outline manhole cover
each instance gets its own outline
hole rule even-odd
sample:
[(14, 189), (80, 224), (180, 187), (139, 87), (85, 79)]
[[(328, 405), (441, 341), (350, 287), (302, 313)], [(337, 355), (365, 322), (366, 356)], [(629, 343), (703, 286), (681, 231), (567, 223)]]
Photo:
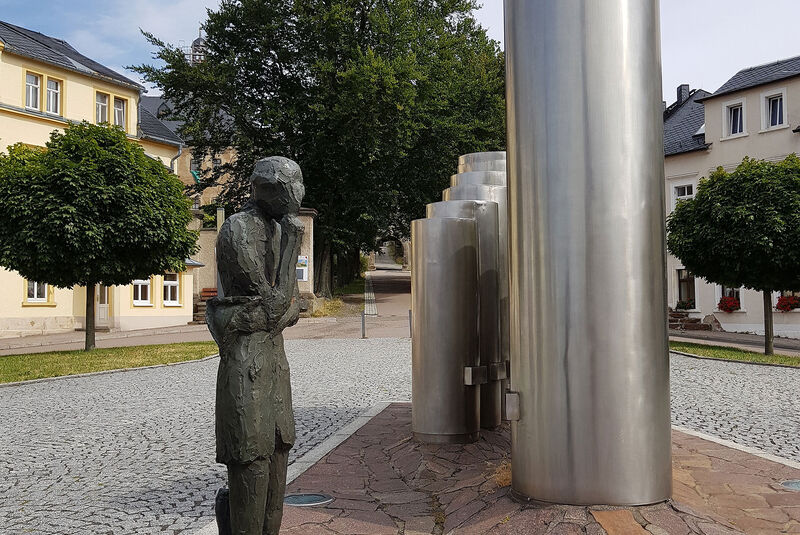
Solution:
[(790, 480), (782, 483), (783, 486), (791, 490), (798, 491), (800, 491), (800, 480)]
[(307, 507), (324, 505), (333, 501), (333, 497), (323, 494), (294, 494), (285, 496), (284, 501), (286, 505), (301, 507)]

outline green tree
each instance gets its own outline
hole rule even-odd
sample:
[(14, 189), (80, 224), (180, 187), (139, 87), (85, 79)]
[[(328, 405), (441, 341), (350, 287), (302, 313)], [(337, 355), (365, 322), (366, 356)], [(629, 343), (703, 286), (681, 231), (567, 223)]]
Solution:
[(163, 65), (134, 67), (146, 80), (157, 85), (172, 104), (173, 117), (184, 122), (181, 133), (196, 154), (212, 156), (233, 147), (238, 155), (232, 163), (209, 171), (202, 186), (224, 185), (224, 203), (239, 205), (249, 192), (248, 177), (257, 158), (284, 154), (300, 163), (306, 182), (306, 204), (320, 211), (315, 233), (318, 292), (330, 293), (333, 254), (347, 261), (355, 274), (359, 265), (359, 249), (372, 250), (379, 236), (408, 237), (411, 219), (424, 217), (424, 204), (439, 199), (460, 154), (482, 150), (500, 150), (505, 147), (504, 58), (497, 43), (489, 39), (472, 15), (475, 0), (228, 0), (209, 14), (204, 26), (207, 51), (204, 62), (190, 65), (180, 50), (148, 35)]
[(95, 347), (95, 288), (97, 284), (126, 285), (134, 280), (169, 271), (185, 270), (185, 259), (196, 251), (197, 234), (186, 228), (192, 217), (182, 184), (162, 163), (147, 156), (139, 145), (128, 140), (124, 132), (116, 127), (92, 125), (84, 122), (67, 127), (63, 133), (53, 132), (45, 150), (19, 144), (10, 148), (8, 155), (0, 153), (0, 258), (0, 265), (18, 272), (29, 281), (41, 281), (63, 289), (78, 285), (86, 287), (86, 351)]
[(689, 271), (711, 282), (731, 287), (744, 287), (763, 292), (765, 335), (765, 354), (773, 354), (773, 322), (771, 293), (775, 291), (800, 289), (800, 159), (795, 155), (791, 155), (781, 162), (761, 161), (745, 158), (735, 171), (729, 173), (720, 167), (707, 179), (701, 180), (694, 199), (679, 202), (667, 223), (669, 252), (681, 260)]

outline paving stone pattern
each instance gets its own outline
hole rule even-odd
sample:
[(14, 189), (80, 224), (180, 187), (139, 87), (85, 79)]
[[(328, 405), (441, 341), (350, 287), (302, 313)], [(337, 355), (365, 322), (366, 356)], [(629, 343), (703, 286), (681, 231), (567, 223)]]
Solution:
[(673, 354), (671, 362), (672, 400), (672, 415), (673, 423), (796, 461), (800, 461), (800, 369), (696, 359)]
[[(197, 363), (0, 388), (0, 528), (0, 533), (70, 534), (183, 533), (212, 521), (213, 495), (224, 481), (224, 471), (214, 463), (213, 424), (213, 397), (217, 360)], [(797, 436), (800, 425), (800, 370), (706, 361), (675, 356), (672, 360), (673, 422), (800, 461)], [(384, 400), (410, 399), (410, 341), (406, 339), (336, 340), (288, 340), (298, 438), (291, 460), (308, 451), (369, 406)]]
[[(224, 467), (215, 464), (213, 430), (214, 388), (218, 359), (203, 362), (0, 388), (0, 534), (108, 534), (187, 533), (213, 520), (213, 496), (224, 481)], [(410, 341), (385, 339), (381, 340), (318, 340), (286, 341), (291, 370), (298, 439), (290, 463), (380, 400), (410, 400)]]
[(561, 506), (519, 503), (509, 495), (509, 426), (505, 425), (495, 431), (482, 431), (479, 442), (466, 445), (422, 445), (411, 439), (410, 408), (409, 404), (393, 404), (290, 485), (289, 492), (327, 492), (336, 499), (324, 507), (309, 509), (286, 507), (281, 533), (285, 535), (350, 535), (354, 534), (385, 535), (457, 534), (462, 535), (504, 535), (519, 534), (660, 535), (665, 534), (730, 535), (742, 533), (725, 521), (672, 502), (646, 507), (624, 508)]

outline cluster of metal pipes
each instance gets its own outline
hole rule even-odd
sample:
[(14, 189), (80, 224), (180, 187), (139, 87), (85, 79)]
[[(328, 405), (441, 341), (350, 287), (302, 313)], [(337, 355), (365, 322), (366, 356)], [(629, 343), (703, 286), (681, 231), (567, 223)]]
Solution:
[(430, 204), (427, 218), (412, 225), (413, 405), (412, 427), (418, 439), (441, 442), (477, 439), (480, 428), (499, 424), (497, 384), (505, 369), (497, 364), (511, 358), (506, 414), (511, 422), (512, 490), (517, 497), (566, 504), (640, 505), (668, 500), (671, 493), (669, 366), (666, 320), (666, 272), (659, 4), (657, 0), (505, 0), (508, 134), (507, 181), (502, 157), (465, 156), (443, 203)]
[(470, 442), (478, 439), (480, 428), (494, 428), (501, 424), (509, 364), (508, 253), (506, 152), (466, 154), (459, 159), (458, 173), (451, 177), (451, 187), (443, 191), (443, 201), (427, 205), (427, 218), (412, 222), (412, 429), (418, 440), (436, 443)]

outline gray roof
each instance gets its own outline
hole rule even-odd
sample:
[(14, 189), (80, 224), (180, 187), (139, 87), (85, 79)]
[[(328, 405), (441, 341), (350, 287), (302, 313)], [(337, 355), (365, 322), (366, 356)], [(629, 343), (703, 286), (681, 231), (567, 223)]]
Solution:
[(698, 131), (705, 123), (705, 112), (704, 105), (699, 101), (711, 95), (706, 91), (699, 89), (691, 92), (689, 98), (682, 103), (676, 102), (664, 112), (664, 152), (666, 156), (707, 149), (708, 145), (705, 141), (705, 134), (696, 135)]
[(748, 68), (740, 71), (729, 80), (714, 93), (705, 98), (715, 97), (793, 77), (800, 76), (800, 56), (792, 58), (786, 59), (763, 65)]
[(154, 115), (142, 104), (140, 107), (140, 113), (139, 128), (142, 139), (149, 139), (158, 142), (179, 146), (183, 144), (183, 140)]
[(142, 108), (145, 109), (167, 127), (174, 135), (179, 136), (178, 129), (183, 125), (183, 121), (170, 120), (165, 118), (168, 114), (170, 110), (169, 102), (162, 97), (158, 96), (142, 96), (141, 101)]
[(93, 77), (134, 88), (139, 90), (144, 89), (141, 85), (126, 77), (94, 61), (81, 54), (65, 41), (38, 33), (0, 20), (0, 40), (8, 52)]

